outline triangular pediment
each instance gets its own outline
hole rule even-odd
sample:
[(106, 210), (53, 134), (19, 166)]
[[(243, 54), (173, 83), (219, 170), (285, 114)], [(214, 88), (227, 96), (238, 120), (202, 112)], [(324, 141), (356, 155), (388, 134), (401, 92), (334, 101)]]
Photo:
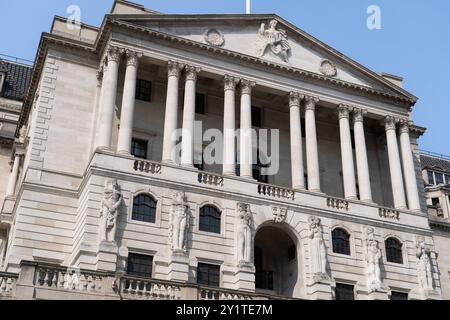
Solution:
[(121, 21), (142, 26), (162, 33), (221, 48), (221, 49), (264, 60), (273, 63), (305, 71), (329, 78), (381, 91), (403, 97), (412, 101), (416, 99), (413, 95), (374, 72), (368, 69), (323, 43), (279, 17), (274, 15), (152, 15), (144, 16), (120, 16)]

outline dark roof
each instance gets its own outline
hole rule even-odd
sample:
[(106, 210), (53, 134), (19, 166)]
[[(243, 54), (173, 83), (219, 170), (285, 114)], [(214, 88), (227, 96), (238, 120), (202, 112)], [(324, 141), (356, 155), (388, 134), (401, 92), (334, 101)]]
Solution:
[(23, 100), (27, 92), (28, 87), (31, 78), (33, 67), (28, 65), (18, 63), (0, 59), (0, 72), (6, 73), (6, 78), (4, 82), (2, 90), (0, 93), (0, 97), (3, 97), (9, 99), (21, 101)]
[(422, 154), (420, 156), (421, 160), (421, 164), (423, 169), (427, 168), (428, 169), (433, 169), (439, 171), (445, 172), (446, 173), (450, 173), (450, 159), (442, 157), (433, 156)]

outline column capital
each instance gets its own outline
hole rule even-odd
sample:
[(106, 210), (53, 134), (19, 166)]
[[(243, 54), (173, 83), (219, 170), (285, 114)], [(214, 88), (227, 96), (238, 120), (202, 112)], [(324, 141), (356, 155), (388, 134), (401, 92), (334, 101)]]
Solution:
[(185, 66), (186, 74), (186, 80), (189, 81), (195, 81), (197, 80), (197, 76), (200, 71), (201, 73), (201, 68), (195, 66), (187, 65)]
[(317, 97), (313, 96), (307, 96), (307, 94), (304, 98), (305, 102), (305, 106), (306, 110), (310, 110), (314, 111), (316, 106), (316, 104), (321, 100)]
[(396, 117), (390, 116), (386, 116), (383, 123), (385, 123), (384, 124), (386, 131), (395, 130), (398, 120)]
[(127, 62), (127, 66), (137, 66), (141, 57), (143, 56), (143, 53), (134, 51), (129, 49), (128, 48), (125, 52)]
[(289, 107), (300, 107), (300, 103), (302, 99), (303, 100), (304, 97), (305, 96), (300, 93), (295, 91), (291, 91), (289, 94)]
[(97, 72), (96, 76), (97, 78), (97, 83), (99, 87), (101, 86), (103, 81), (104, 71), (103, 67), (101, 67)]
[(412, 123), (409, 119), (400, 119), (399, 122), (400, 133), (408, 133), (409, 135), (410, 127)]
[(358, 107), (354, 107), (352, 111), (353, 111), (353, 118), (354, 122), (363, 122), (364, 120), (365, 115), (367, 114), (367, 110)]
[(236, 85), (239, 83), (240, 79), (236, 77), (226, 74), (223, 79), (224, 81), (224, 90), (227, 91), (232, 90), (230, 91), (235, 91), (236, 89)]
[(107, 49), (107, 53), (108, 61), (113, 61), (118, 63), (120, 60), (124, 51), (124, 50), (120, 48), (115, 46), (109, 45)]
[(256, 84), (256, 82), (254, 81), (249, 80), (245, 79), (241, 79), (241, 93), (244, 94), (251, 94), (252, 89)]
[(338, 111), (339, 119), (341, 119), (345, 118), (349, 119), (351, 110), (351, 107), (345, 104), (340, 104), (337, 109)]
[(184, 68), (184, 64), (171, 60), (169, 60), (168, 63), (168, 77), (175, 77), (179, 78), (181, 70)]

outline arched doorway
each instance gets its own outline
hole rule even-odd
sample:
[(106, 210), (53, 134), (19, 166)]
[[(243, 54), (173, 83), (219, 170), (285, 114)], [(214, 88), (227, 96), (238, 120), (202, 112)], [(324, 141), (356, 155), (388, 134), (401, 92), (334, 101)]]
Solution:
[(260, 228), (256, 233), (255, 242), (254, 261), (256, 270), (255, 279), (256, 291), (260, 292), (289, 297), (299, 297), (299, 256), (298, 243), (285, 230), (283, 226), (279, 226), (268, 225)]

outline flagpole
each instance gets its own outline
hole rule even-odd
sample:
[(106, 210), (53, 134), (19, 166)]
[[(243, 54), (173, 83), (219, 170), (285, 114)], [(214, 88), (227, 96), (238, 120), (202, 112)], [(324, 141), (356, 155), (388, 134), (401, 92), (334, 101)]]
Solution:
[(246, 14), (251, 14), (251, 0), (246, 0)]

